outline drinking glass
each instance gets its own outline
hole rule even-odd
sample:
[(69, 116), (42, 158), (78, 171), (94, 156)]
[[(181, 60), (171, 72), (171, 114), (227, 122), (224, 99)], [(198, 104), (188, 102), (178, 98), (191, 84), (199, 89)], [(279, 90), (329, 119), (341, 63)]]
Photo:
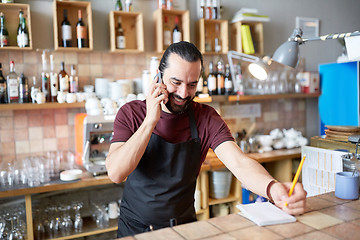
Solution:
[(76, 232), (81, 232), (82, 230), (83, 224), (83, 220), (80, 213), (80, 209), (82, 208), (83, 204), (82, 202), (74, 202), (73, 205), (72, 205), (75, 212), (74, 223), (74, 228)]
[(24, 237), (16, 224), (17, 222), (17, 216), (13, 216), (12, 218), (11, 216), (11, 230), (8, 236), (8, 240), (23, 240), (24, 238)]

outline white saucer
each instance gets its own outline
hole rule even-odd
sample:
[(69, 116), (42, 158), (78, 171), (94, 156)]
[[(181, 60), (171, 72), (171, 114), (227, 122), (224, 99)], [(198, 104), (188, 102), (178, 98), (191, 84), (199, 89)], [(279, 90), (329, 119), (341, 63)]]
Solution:
[(60, 180), (65, 181), (71, 181), (80, 179), (83, 172), (81, 171), (83, 170), (77, 169), (73, 169), (69, 170), (66, 170), (61, 172), (60, 175)]

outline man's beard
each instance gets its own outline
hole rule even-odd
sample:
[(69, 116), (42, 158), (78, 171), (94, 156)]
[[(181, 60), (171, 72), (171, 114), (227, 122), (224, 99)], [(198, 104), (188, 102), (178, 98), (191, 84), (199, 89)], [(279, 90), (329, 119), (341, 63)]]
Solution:
[[(167, 103), (165, 105), (170, 112), (174, 114), (181, 114), (185, 112), (188, 107), (191, 103), (194, 98), (189, 96), (188, 97), (184, 99), (182, 98), (178, 95), (173, 93), (169, 93), (169, 99)], [(178, 105), (174, 102), (177, 101), (172, 98), (183, 100), (187, 101), (185, 102), (186, 103), (182, 105)]]

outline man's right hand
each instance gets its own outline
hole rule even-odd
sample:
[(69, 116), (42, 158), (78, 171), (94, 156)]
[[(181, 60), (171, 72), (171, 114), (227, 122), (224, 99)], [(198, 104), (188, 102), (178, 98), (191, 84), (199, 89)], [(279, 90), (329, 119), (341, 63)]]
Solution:
[(156, 77), (152, 82), (150, 86), (148, 94), (146, 98), (146, 110), (147, 112), (146, 117), (144, 121), (148, 121), (154, 126), (156, 125), (160, 118), (161, 110), (161, 103), (163, 100), (164, 104), (166, 104), (168, 100), (168, 92), (166, 88), (166, 85), (162, 83), (157, 83), (158, 81), (158, 77)]

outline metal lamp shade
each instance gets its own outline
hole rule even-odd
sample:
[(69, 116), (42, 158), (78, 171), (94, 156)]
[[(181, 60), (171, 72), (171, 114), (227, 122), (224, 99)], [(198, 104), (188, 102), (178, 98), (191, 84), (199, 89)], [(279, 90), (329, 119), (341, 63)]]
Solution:
[(272, 58), (275, 61), (291, 67), (295, 68), (298, 62), (299, 58), (299, 46), (298, 42), (294, 41), (288, 41), (284, 43), (275, 51), (275, 52)]

